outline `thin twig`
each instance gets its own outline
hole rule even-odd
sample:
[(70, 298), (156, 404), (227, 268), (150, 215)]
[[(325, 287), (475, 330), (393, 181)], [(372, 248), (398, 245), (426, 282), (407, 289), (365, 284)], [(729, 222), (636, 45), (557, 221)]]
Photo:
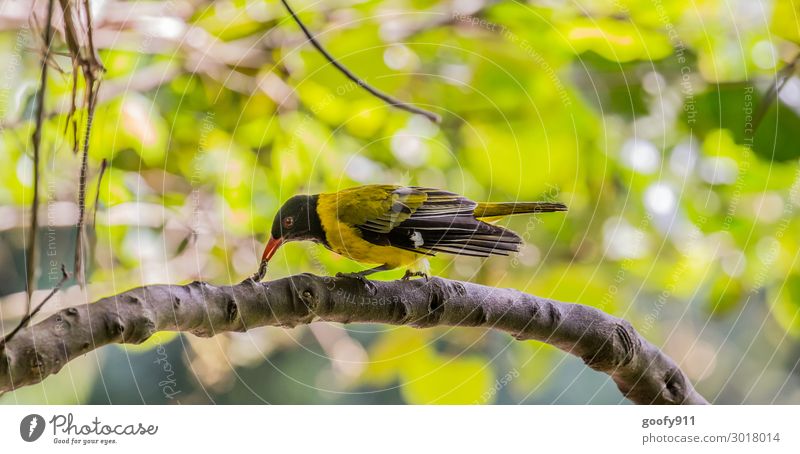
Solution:
[(301, 29), (310, 42), (324, 57), (344, 75), (371, 94), (392, 106), (415, 114), (419, 114), (424, 116), (434, 123), (441, 123), (441, 118), (439, 115), (429, 111), (399, 100), (389, 95), (378, 90), (356, 75), (339, 62), (325, 49), (321, 45), (295, 13), (286, 0), (280, 0), (291, 16)]
[(779, 94), (792, 75), (795, 71), (799, 59), (800, 61), (800, 53), (794, 59), (777, 73), (775, 81), (771, 85), (760, 104), (754, 116), (753, 123), (753, 132), (757, 131), (763, 119), (774, 101), (777, 102)]
[(86, 16), (87, 27), (88, 49), (94, 61), (99, 62), (100, 60), (94, 42), (93, 24), (92, 21), (91, 8), (89, 0), (83, 0), (84, 9)]
[(98, 208), (99, 198), (102, 180), (108, 165), (108, 161), (104, 158), (101, 163), (99, 174), (97, 180), (96, 192), (95, 197), (93, 209), (92, 225), (96, 225), (96, 217)]
[[(98, 86), (98, 82), (90, 78), (87, 79), (87, 107), (86, 111), (87, 119), (83, 145), (83, 150), (79, 181), (79, 192), (78, 196), (79, 214), (76, 233), (76, 243), (74, 270), (78, 284), (82, 287), (85, 283), (84, 256), (83, 258), (84, 248), (84, 231), (86, 204), (86, 192), (88, 169), (88, 154), (93, 120), (96, 102)], [(92, 86), (88, 86), (91, 82)]]
[[(69, 0), (60, 0), (64, 19), (64, 25), (66, 41), (73, 61), (73, 68), (80, 67), (86, 85), (83, 104), (85, 106), (86, 124), (83, 137), (78, 199), (79, 213), (76, 232), (74, 270), (77, 282), (82, 287), (85, 283), (84, 257), (83, 253), (86, 194), (86, 183), (88, 171), (88, 154), (94, 115), (100, 84), (100, 76), (105, 70), (96, 52), (92, 35), (94, 31), (91, 19), (91, 12), (88, 2), (76, 3), (78, 18), (74, 16), (73, 2)], [(86, 40), (88, 44), (84, 45), (79, 37), (81, 31), (87, 35)], [(81, 5), (86, 18), (86, 24), (81, 23)], [(75, 70), (73, 83), (77, 84), (78, 74)], [(70, 116), (74, 115), (74, 98)]]
[(61, 288), (66, 281), (68, 280), (69, 276), (63, 263), (61, 267), (62, 274), (62, 278), (45, 298), (31, 311), (26, 312), (26, 315), (22, 318), (17, 326), (7, 335), (0, 339), (0, 350), (2, 350), (5, 346), (17, 333), (28, 325), (30, 321), (42, 308)]
[(28, 239), (25, 256), (26, 270), (26, 315), (31, 309), (31, 298), (33, 293), (36, 264), (36, 247), (38, 220), (41, 141), (44, 119), (44, 101), (46, 94), (49, 55), (52, 38), (52, 28), (53, 0), (49, 0), (44, 35), (44, 44), (45, 50), (42, 59), (40, 78), (40, 87), (36, 102), (36, 124), (31, 138), (33, 150), (33, 198), (31, 204), (31, 221), (28, 234)]
[(78, 121), (75, 117), (77, 110), (77, 88), (78, 66), (77, 59), (73, 59), (73, 64), (72, 73), (74, 78), (71, 90), (70, 106), (66, 117), (64, 133), (67, 133), (71, 125), (73, 145), (73, 154), (77, 155), (79, 147), (78, 125)]

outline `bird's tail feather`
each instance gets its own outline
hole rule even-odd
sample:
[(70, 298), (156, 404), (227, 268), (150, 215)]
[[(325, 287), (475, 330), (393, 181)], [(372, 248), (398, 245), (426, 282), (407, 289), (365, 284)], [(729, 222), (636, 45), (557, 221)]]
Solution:
[(488, 222), (492, 218), (498, 218), (509, 215), (533, 213), (550, 212), (567, 211), (566, 205), (560, 203), (546, 202), (486, 202), (478, 204), (474, 210), (475, 217)]

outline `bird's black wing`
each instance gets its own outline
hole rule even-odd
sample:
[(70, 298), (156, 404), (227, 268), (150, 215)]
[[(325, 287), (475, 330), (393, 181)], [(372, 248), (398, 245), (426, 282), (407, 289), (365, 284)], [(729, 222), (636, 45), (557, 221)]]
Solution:
[(491, 255), (507, 255), (511, 252), (518, 251), (522, 241), (518, 235), (507, 229), (480, 221), (475, 218), (474, 211), (477, 203), (460, 195), (436, 189), (417, 187), (401, 187), (393, 192), (391, 207), (383, 214), (358, 225), (364, 239), (378, 245), (388, 245), (423, 254), (432, 255), (438, 252), (483, 257)]

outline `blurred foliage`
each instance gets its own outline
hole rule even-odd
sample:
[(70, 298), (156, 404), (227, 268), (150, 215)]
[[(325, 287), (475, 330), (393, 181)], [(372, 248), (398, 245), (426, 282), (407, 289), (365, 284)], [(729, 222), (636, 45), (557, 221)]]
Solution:
[[(529, 243), (518, 257), (480, 259), (444, 256), (433, 259), (433, 273), (595, 306), (629, 320), (684, 367), (706, 397), (723, 402), (800, 402), (796, 363), (800, 333), (800, 265), (797, 259), (800, 198), (800, 79), (791, 73), (776, 103), (761, 103), (777, 73), (799, 54), (798, 4), (785, 0), (661, 0), (492, 2), (477, 0), (291, 2), (328, 50), (373, 86), (443, 115), (441, 126), (386, 105), (348, 81), (308, 44), (277, 2), (258, 0), (192, 2), (97, 2), (100, 56), (108, 70), (90, 141), (91, 201), (101, 160), (111, 163), (99, 187), (91, 253), (89, 301), (137, 285), (199, 279), (232, 284), (253, 272), (275, 210), (291, 194), (335, 190), (364, 183), (401, 183), (440, 187), (486, 200), (548, 199), (568, 203), (570, 213), (508, 220)], [(413, 403), (618, 402), (622, 399), (609, 381), (551, 347), (483, 330), (332, 326), (322, 329), (262, 329), (204, 339), (166, 334), (140, 346), (100, 350), (97, 364), (86, 360), (36, 386), (2, 397), (3, 402), (284, 402)], [(1, 269), (20, 269), (23, 216), (32, 196), (31, 119), (39, 65), (35, 39), (16, 28), (0, 33), (2, 85), (0, 147), (6, 165), (0, 167)], [(47, 109), (57, 113), (46, 122), (43, 193), (46, 227), (75, 224), (78, 158), (71, 153), (63, 106), (70, 94), (71, 74), (54, 71), (48, 83)], [(269, 279), (307, 271), (328, 274), (360, 267), (315, 245), (292, 244), (282, 248), (270, 266)], [(40, 286), (46, 289), (50, 247), (46, 239), (41, 243)], [(113, 10), (134, 3), (143, 8), (125, 27)], [(7, 295), (25, 288), (18, 274), (5, 274)], [(58, 243), (56, 258), (68, 263), (72, 245)], [(176, 398), (164, 389), (171, 379), (181, 391)], [(769, 107), (757, 129), (754, 121), (762, 105)], [(2, 303), (19, 308), (19, 293)], [(377, 276), (392, 280), (399, 271)]]

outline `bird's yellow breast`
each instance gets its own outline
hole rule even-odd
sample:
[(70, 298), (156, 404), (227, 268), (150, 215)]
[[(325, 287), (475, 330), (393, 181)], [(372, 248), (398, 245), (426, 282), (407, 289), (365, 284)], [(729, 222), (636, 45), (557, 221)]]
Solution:
[(423, 256), (413, 252), (389, 246), (376, 245), (367, 241), (362, 237), (359, 229), (341, 221), (341, 217), (339, 211), (343, 206), (335, 194), (319, 194), (317, 210), (329, 247), (335, 252), (356, 261), (367, 264), (384, 265), (393, 268), (405, 266), (412, 266)]

